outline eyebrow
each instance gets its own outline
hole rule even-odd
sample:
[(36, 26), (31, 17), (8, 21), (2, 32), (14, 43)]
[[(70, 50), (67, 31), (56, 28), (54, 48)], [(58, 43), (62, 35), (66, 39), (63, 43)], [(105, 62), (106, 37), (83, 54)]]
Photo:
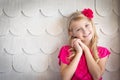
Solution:
[[(87, 22), (86, 21), (85, 25), (91, 24)], [(80, 27), (82, 26), (76, 26), (76, 28), (75, 29)]]
[(75, 29), (75, 30), (79, 28), (81, 28), (81, 26), (77, 26), (77, 27), (71, 29)]

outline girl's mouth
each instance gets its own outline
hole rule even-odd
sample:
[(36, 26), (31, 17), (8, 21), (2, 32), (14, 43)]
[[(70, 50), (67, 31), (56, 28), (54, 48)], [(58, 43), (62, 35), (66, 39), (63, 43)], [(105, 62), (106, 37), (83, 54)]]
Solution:
[(82, 36), (85, 38), (89, 37), (91, 33), (87, 34), (89, 35)]

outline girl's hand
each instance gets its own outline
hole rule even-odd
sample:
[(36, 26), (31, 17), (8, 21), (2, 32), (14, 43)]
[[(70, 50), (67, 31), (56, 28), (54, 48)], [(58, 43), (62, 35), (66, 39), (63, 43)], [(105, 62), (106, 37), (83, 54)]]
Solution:
[(89, 49), (87, 45), (83, 43), (79, 38), (78, 40), (79, 44), (82, 48), (84, 50)]
[[(90, 49), (81, 40), (76, 38), (76, 39), (74, 39), (72, 40), (72, 44), (71, 44), (73, 48), (75, 43), (79, 44), (77, 46), (80, 46), (78, 48), (81, 47), (82, 48), (82, 50)], [(77, 48), (76, 49), (77, 50)], [(78, 50), (79, 50), (79, 49)]]
[(82, 53), (83, 51), (83, 50), (80, 44), (80, 39), (73, 39), (71, 42), (71, 46), (75, 49), (77, 53)]

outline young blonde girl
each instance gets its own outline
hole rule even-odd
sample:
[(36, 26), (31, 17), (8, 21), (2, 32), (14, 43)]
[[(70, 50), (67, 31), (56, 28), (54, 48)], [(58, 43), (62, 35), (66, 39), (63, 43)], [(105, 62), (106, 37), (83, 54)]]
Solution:
[(88, 8), (89, 9), (85, 9), (82, 11), (78, 11), (74, 13), (69, 17), (68, 24), (68, 33), (70, 37), (70, 43), (71, 44), (62, 46), (60, 51), (59, 54), (58, 58), (59, 58), (60, 69), (62, 80), (102, 80), (102, 76), (105, 70), (105, 65), (107, 60), (110, 53), (108, 49), (104, 47), (100, 46), (97, 46), (98, 37), (97, 36), (96, 30), (94, 24), (92, 20), (93, 16), (93, 12), (92, 10)]

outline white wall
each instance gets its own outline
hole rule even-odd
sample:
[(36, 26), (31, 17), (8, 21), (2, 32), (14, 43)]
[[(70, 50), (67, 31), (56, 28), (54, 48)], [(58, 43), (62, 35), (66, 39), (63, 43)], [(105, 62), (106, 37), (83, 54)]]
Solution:
[(71, 13), (77, 10), (81, 10), (84, 8), (92, 8), (94, 11), (95, 17), (94, 19), (97, 30), (99, 37), (99, 45), (102, 45), (108, 48), (111, 52), (111, 54), (107, 63), (106, 68), (105, 74), (103, 76), (104, 80), (120, 80), (120, 64), (119, 60), (120, 60), (120, 24), (118, 24), (120, 20), (118, 20), (118, 19), (120, 15), (119, 13), (120, 9), (118, 6), (119, 0), (65, 0), (0, 0), (0, 80), (60, 80), (58, 58), (57, 58), (59, 50), (62, 45), (67, 44), (67, 39), (66, 24), (67, 16)]

